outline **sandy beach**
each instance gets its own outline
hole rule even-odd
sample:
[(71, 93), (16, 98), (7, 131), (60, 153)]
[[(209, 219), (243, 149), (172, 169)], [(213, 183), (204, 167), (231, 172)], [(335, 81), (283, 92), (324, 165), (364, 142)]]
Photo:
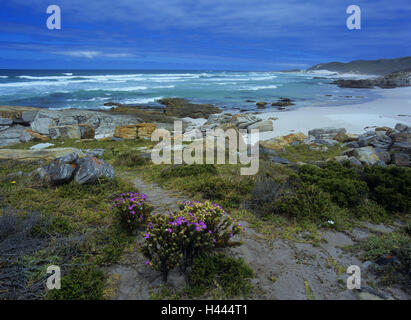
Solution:
[(382, 98), (361, 104), (326, 107), (305, 107), (287, 111), (274, 111), (260, 114), (257, 116), (265, 120), (272, 117), (279, 118), (274, 123), (274, 132), (260, 132), (260, 140), (266, 140), (277, 136), (281, 136), (297, 132), (302, 132), (306, 135), (309, 130), (317, 128), (333, 127), (344, 128), (351, 133), (360, 134), (366, 131), (365, 127), (380, 126), (394, 127), (396, 123), (403, 123), (411, 126), (411, 87), (406, 88), (384, 89), (374, 89)]

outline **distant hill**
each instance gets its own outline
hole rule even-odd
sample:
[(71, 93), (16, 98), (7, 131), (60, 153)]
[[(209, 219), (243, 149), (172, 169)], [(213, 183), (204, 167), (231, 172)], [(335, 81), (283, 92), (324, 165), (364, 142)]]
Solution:
[(353, 73), (357, 74), (380, 75), (386, 75), (390, 73), (400, 71), (407, 70), (411, 69), (411, 56), (393, 59), (365, 60), (356, 60), (348, 63), (334, 62), (327, 63), (323, 64), (318, 64), (308, 69), (307, 71), (323, 70), (327, 70), (340, 73)]

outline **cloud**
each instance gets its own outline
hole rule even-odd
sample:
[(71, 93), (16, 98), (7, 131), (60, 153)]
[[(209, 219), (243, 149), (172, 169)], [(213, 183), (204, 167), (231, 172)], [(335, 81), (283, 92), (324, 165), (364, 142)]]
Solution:
[(125, 58), (134, 56), (134, 55), (127, 53), (103, 53), (99, 51), (61, 51), (59, 52), (54, 52), (54, 54), (64, 55), (77, 58), (82, 58), (93, 59), (97, 57), (118, 58)]

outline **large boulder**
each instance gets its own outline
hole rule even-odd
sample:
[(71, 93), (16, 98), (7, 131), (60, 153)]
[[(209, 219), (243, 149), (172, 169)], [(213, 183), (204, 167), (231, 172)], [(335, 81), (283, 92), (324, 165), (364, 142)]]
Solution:
[(13, 124), (13, 120), (9, 118), (4, 118), (0, 117), (0, 126), (9, 126)]
[(353, 153), (356, 158), (364, 164), (373, 165), (379, 162), (380, 160), (374, 148), (370, 146), (366, 146), (368, 147), (363, 147), (355, 149), (354, 149)]
[(315, 137), (317, 139), (334, 139), (338, 134), (342, 133), (346, 133), (346, 129), (344, 128), (316, 128), (318, 129), (313, 129), (308, 131), (308, 135), (311, 136)]
[(239, 129), (245, 129), (249, 126), (261, 120), (253, 115), (245, 113), (241, 113), (233, 116), (232, 117), (230, 121), (233, 125), (234, 125)]
[(6, 146), (20, 143), (20, 137), (22, 134), (26, 129), (26, 127), (19, 125), (13, 125), (15, 126), (8, 127), (4, 130), (0, 130), (0, 147), (2, 146)]
[(151, 138), (152, 133), (156, 130), (156, 124), (152, 123), (141, 123), (137, 125), (137, 138)]
[(49, 118), (45, 118), (39, 117), (37, 116), (30, 126), (32, 130), (43, 135), (48, 135), (49, 133), (50, 128), (56, 125), (56, 123), (53, 119)]
[(392, 154), (392, 164), (394, 164), (398, 166), (409, 166), (410, 164), (410, 158), (408, 154), (402, 153), (396, 153)]
[(397, 123), (395, 127), (395, 129), (399, 131), (400, 132), (406, 132), (411, 133), (411, 127), (405, 124), (399, 123)]
[(85, 155), (77, 149), (73, 148), (50, 148), (52, 149), (34, 150), (30, 150), (8, 149), (0, 149), (0, 160), (5, 160), (28, 161), (39, 161), (43, 160), (50, 161), (56, 158), (62, 157), (77, 151), (80, 157)]
[(49, 138), (46, 136), (40, 134), (29, 129), (27, 129), (23, 131), (19, 138), (19, 139), (21, 142), (38, 141), (44, 142), (48, 140)]
[(251, 130), (256, 129), (260, 131), (261, 132), (268, 131), (272, 131), (274, 130), (273, 126), (273, 122), (270, 120), (263, 120), (250, 125), (247, 128), (248, 132), (251, 132)]
[(395, 152), (397, 152), (411, 154), (411, 142), (395, 142), (392, 146), (390, 150), (390, 151)]
[(217, 113), (221, 113), (221, 109), (212, 105), (208, 104), (194, 104), (185, 99), (177, 98), (167, 98), (158, 100), (159, 103), (165, 105), (165, 114), (169, 116), (173, 116), (182, 118), (186, 117), (195, 118), (203, 118), (208, 119), (209, 115)]
[(78, 158), (78, 154), (79, 153), (76, 152), (54, 159), (50, 164), (43, 168), (46, 173), (43, 179), (47, 179), (50, 182), (54, 184), (62, 184), (67, 183), (71, 181), (76, 170), (77, 170), (77, 166), (76, 162)]
[(89, 184), (94, 183), (97, 179), (101, 177), (114, 178), (114, 171), (113, 167), (104, 161), (104, 160), (93, 157), (86, 157), (78, 160), (77, 162), (78, 166), (78, 170), (76, 172), (74, 177), (74, 181), (80, 184)]
[(93, 127), (91, 125), (87, 124), (76, 124), (74, 125), (57, 126), (49, 128), (49, 134), (52, 139), (62, 138), (75, 139), (93, 139), (95, 135), (95, 131)]
[(303, 142), (306, 137), (303, 133), (300, 132), (295, 134), (291, 134), (284, 136), (278, 137), (263, 141), (259, 141), (259, 149), (262, 154), (273, 155), (277, 155), (284, 152), (284, 147), (291, 144), (295, 142)]

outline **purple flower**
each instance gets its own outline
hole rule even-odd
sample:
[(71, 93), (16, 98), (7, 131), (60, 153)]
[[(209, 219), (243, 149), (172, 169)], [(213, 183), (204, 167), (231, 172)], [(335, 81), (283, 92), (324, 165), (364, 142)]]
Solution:
[(150, 262), (150, 260), (146, 260), (148, 261), (145, 261), (145, 265), (148, 265)]
[(150, 235), (147, 233), (146, 232), (144, 238), (146, 239), (150, 238)]

